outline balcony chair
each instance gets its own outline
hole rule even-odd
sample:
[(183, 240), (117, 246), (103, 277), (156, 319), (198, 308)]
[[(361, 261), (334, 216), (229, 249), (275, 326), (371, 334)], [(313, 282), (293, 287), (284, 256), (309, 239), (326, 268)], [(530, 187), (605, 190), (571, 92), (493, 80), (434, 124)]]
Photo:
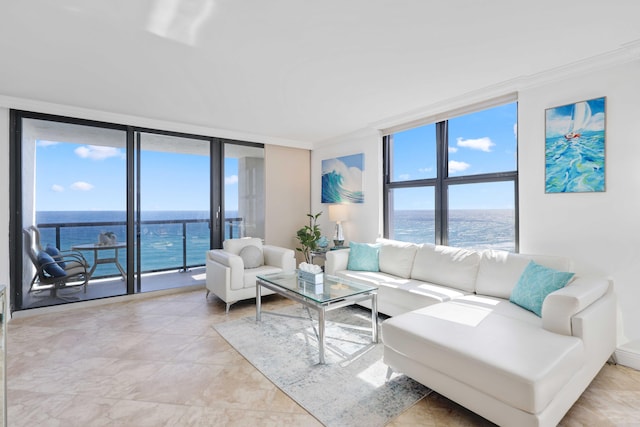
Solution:
[(31, 282), (29, 292), (39, 291), (43, 290), (50, 289), (52, 298), (58, 298), (57, 289), (83, 286), (85, 294), (90, 275), (88, 273), (88, 264), (82, 253), (75, 251), (61, 251), (56, 248), (49, 246), (45, 249), (42, 248), (40, 241), (40, 233), (37, 227), (33, 226), (29, 226), (23, 230), (25, 245), (25, 250), (36, 270), (33, 278)]
[[(260, 275), (295, 270), (296, 264), (294, 250), (270, 245), (263, 245), (261, 238), (228, 239), (223, 242), (223, 248), (207, 251), (206, 268), (206, 286), (207, 290), (206, 297), (212, 292), (226, 303), (226, 313), (228, 313), (231, 305), (238, 301), (256, 297), (256, 275)], [(262, 295), (266, 295), (274, 292), (263, 288)]]

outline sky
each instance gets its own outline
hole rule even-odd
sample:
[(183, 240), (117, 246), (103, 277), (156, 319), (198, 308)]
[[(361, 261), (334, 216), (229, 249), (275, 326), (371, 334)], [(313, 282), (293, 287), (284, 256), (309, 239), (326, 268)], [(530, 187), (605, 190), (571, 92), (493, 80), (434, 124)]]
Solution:
[[(36, 210), (41, 211), (69, 210), (74, 211), (99, 210), (126, 210), (126, 161), (125, 150), (121, 148), (43, 141), (36, 141)], [(209, 174), (210, 160), (208, 156), (148, 151), (143, 151), (141, 156), (141, 204), (143, 210), (209, 210)], [(238, 192), (237, 159), (225, 158), (225, 210), (238, 210)]]
[[(39, 140), (36, 144), (36, 210), (126, 210), (126, 160), (124, 148)], [(453, 176), (516, 170), (517, 105), (513, 103), (449, 120), (449, 174)], [(142, 154), (141, 182), (142, 210), (209, 210), (209, 158), (203, 155), (168, 153), (145, 150)], [(435, 177), (435, 124), (394, 134), (394, 180), (402, 181)], [(451, 187), (449, 194), (451, 209), (514, 209), (513, 183), (477, 184)], [(393, 204), (396, 210), (417, 209), (434, 209), (433, 191), (429, 189), (396, 190)], [(238, 159), (225, 158), (225, 206), (227, 211), (238, 210)], [(360, 164), (347, 164), (350, 170), (358, 170), (358, 176), (353, 179), (362, 182), (362, 174), (370, 173), (364, 169), (361, 156), (346, 156), (342, 161), (357, 160)], [(560, 123), (566, 111), (558, 107), (554, 120)], [(604, 106), (593, 105), (594, 116), (602, 112)]]
[[(517, 104), (513, 103), (454, 118), (449, 120), (448, 128), (449, 138), (448, 142), (449, 176), (460, 176), (517, 170)], [(436, 178), (436, 127), (434, 123), (394, 134), (393, 171), (393, 181), (401, 181)], [(473, 184), (451, 187), (449, 195), (450, 209), (514, 209), (514, 192), (512, 183), (492, 183), (490, 184)], [(396, 191), (394, 205), (396, 210), (415, 209), (434, 209), (433, 191), (424, 189), (411, 191)]]

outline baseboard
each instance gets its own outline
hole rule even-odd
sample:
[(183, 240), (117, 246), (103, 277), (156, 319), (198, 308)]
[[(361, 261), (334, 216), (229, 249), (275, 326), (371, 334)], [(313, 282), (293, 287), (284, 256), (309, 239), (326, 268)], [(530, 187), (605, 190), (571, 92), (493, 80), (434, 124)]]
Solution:
[(615, 354), (616, 361), (618, 364), (633, 368), (633, 369), (640, 370), (640, 341), (632, 341), (621, 346), (616, 349)]

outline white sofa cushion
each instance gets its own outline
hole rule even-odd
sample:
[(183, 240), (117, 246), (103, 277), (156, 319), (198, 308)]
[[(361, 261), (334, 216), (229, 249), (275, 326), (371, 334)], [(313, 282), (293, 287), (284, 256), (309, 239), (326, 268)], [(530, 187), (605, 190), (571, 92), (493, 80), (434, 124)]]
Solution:
[(408, 278), (410, 277), (416, 251), (420, 247), (416, 244), (386, 239), (378, 238), (375, 242), (380, 245), (379, 256), (379, 271), (403, 278)]
[(474, 292), (478, 267), (480, 260), (480, 254), (476, 251), (460, 248), (439, 245), (423, 244), (417, 251), (414, 260), (413, 267), (411, 271), (411, 278), (440, 285), (452, 287), (468, 292)]
[(481, 254), (475, 287), (476, 294), (492, 296), (508, 299), (511, 295), (513, 289), (517, 283), (528, 264), (532, 260), (537, 263), (547, 267), (562, 271), (571, 271), (572, 267), (572, 263), (568, 258), (552, 256), (516, 254), (505, 251), (493, 250), (485, 250)]
[[(433, 304), (464, 296), (464, 292), (454, 289), (414, 280), (402, 278), (385, 273), (344, 270), (335, 273), (336, 276), (378, 287), (378, 312), (388, 315), (394, 316)], [(367, 303), (362, 304), (368, 307)]]
[[(552, 333), (535, 324), (506, 317), (494, 310), (492, 302), (484, 306), (457, 299), (437, 304), (387, 319), (382, 326), (385, 347), (421, 363), (513, 407), (534, 414), (544, 410), (571, 378), (581, 370), (585, 359), (583, 342), (579, 338)], [(534, 317), (534, 314), (517, 309)]]

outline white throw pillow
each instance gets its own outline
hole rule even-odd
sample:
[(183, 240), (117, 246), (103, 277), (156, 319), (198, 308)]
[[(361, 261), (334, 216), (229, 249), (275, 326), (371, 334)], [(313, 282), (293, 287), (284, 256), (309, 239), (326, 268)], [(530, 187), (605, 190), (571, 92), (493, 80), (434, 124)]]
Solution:
[(245, 269), (250, 269), (259, 267), (264, 264), (264, 258), (262, 250), (258, 246), (248, 245), (241, 250), (239, 254), (243, 261)]

